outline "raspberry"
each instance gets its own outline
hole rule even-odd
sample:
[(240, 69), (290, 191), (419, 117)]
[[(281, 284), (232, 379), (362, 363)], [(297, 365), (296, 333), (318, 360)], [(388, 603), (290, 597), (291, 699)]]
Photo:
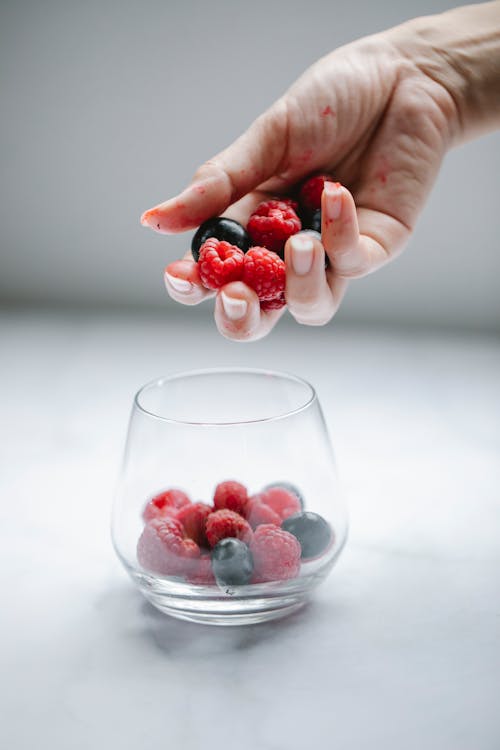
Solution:
[(179, 489), (173, 488), (160, 493), (151, 499), (144, 508), (143, 514), (143, 518), (145, 522), (151, 521), (155, 518), (159, 518), (176, 515), (179, 509), (191, 502), (187, 494)]
[(186, 580), (191, 583), (199, 585), (210, 585), (215, 584), (215, 577), (212, 569), (211, 558), (209, 554), (206, 554), (193, 561), (192, 567), (186, 576)]
[(305, 507), (305, 503), (303, 494), (295, 485), (290, 482), (284, 481), (275, 481), (265, 486), (262, 491), (267, 491), (275, 488), (279, 488), (287, 490), (293, 494), (299, 499), (300, 505), (302, 509)]
[(259, 497), (261, 501), (269, 506), (279, 515), (282, 520), (300, 511), (301, 511), (301, 503), (299, 498), (291, 491), (283, 487), (275, 486), (262, 492)]
[(274, 298), (270, 300), (262, 300), (260, 303), (260, 310), (267, 311), (280, 309), (286, 306), (286, 302), (284, 293), (280, 293), (282, 294), (278, 297)]
[(244, 254), (241, 249), (224, 241), (220, 241), (215, 238), (210, 238), (201, 245), (198, 264), (201, 281), (206, 288), (215, 290), (230, 282), (240, 280), (243, 274), (243, 270)]
[(296, 577), (300, 570), (301, 546), (295, 536), (280, 528), (270, 524), (262, 524), (255, 531), (250, 546), (254, 564), (254, 582), (261, 582), (281, 580), (285, 580)]
[(208, 547), (208, 541), (206, 537), (205, 528), (206, 521), (212, 510), (210, 506), (202, 502), (198, 502), (187, 505), (180, 510), (177, 515), (177, 519), (183, 526), (185, 535), (196, 542), (200, 546)]
[(261, 501), (260, 496), (257, 495), (249, 500), (246, 514), (248, 522), (253, 529), (262, 524), (273, 524), (277, 526), (281, 526), (281, 518), (270, 506)]
[(190, 539), (184, 539), (182, 526), (175, 518), (156, 518), (146, 524), (137, 545), (137, 557), (139, 562), (144, 568), (163, 575), (179, 575), (189, 571), (192, 559), (200, 556), (200, 551), (198, 545)]
[(321, 199), (325, 181), (331, 181), (332, 179), (329, 175), (321, 174), (309, 178), (301, 186), (299, 194), (299, 199), (302, 207), (308, 211), (315, 211), (321, 208)]
[(206, 524), (206, 533), (210, 546), (214, 547), (220, 540), (228, 537), (232, 537), (240, 540), (248, 544), (252, 536), (252, 531), (250, 526), (247, 521), (238, 514), (230, 510), (224, 509), (211, 513), (208, 517)]
[(281, 258), (273, 252), (263, 247), (252, 247), (244, 257), (244, 264), (242, 280), (256, 292), (260, 301), (266, 301), (275, 299), (285, 292), (286, 272), (285, 264)]
[(245, 515), (245, 510), (248, 498), (247, 489), (241, 484), (235, 481), (229, 480), (217, 485), (214, 496), (214, 507), (216, 510), (227, 509), (236, 512), (243, 516)]
[(291, 201), (269, 200), (259, 204), (248, 220), (247, 230), (253, 245), (261, 245), (277, 253), (282, 253), (287, 239), (301, 230), (301, 222), (294, 208), (295, 204)]

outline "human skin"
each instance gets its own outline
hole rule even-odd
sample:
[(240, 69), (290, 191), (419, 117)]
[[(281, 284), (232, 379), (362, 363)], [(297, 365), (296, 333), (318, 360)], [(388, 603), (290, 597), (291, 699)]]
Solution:
[[(287, 308), (299, 324), (324, 325), (337, 311), (350, 280), (377, 270), (399, 254), (408, 241), (448, 149), (500, 126), (500, 1), (466, 6), (438, 15), (414, 19), (402, 25), (341, 47), (315, 63), (233, 144), (198, 168), (190, 185), (183, 192), (143, 213), (141, 223), (167, 235), (193, 229), (210, 217), (223, 214), (245, 224), (256, 205), (267, 198), (287, 193), (308, 175), (318, 172), (332, 174), (337, 182), (326, 183), (322, 198), (322, 238), (302, 232), (289, 239), (285, 247)], [(255, 292), (241, 282), (232, 282), (216, 292), (215, 321), (220, 333), (234, 340), (247, 341), (261, 338), (270, 332), (285, 310), (262, 312)], [(181, 304), (195, 305), (215, 294), (202, 287), (196, 265), (189, 251), (183, 259), (170, 264), (165, 271), (165, 285), (171, 297)], [(325, 272), (325, 252), (331, 262)]]

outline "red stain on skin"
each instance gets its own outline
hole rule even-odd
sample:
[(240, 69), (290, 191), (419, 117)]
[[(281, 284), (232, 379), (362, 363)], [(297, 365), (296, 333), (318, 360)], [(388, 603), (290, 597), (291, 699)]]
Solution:
[(323, 116), (330, 116), (334, 117), (337, 115), (336, 114), (328, 104), (322, 111), (321, 114)]
[(313, 155), (313, 149), (310, 148), (305, 150), (299, 158), (298, 160), (302, 163), (306, 163), (310, 161)]
[(380, 165), (378, 169), (375, 174), (375, 178), (379, 180), (382, 185), (385, 185), (387, 182), (390, 166), (387, 157), (381, 155), (380, 160)]
[(240, 169), (239, 172), (241, 175), (245, 175), (246, 173), (246, 169)]
[(206, 190), (206, 188), (201, 185), (195, 185), (193, 189), (199, 194), (201, 195), (205, 194)]

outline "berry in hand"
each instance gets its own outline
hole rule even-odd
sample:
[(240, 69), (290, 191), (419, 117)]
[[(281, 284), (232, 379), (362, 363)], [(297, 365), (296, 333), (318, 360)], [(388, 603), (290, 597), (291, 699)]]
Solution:
[(250, 239), (248, 234), (244, 227), (234, 220), (223, 217), (213, 217), (202, 224), (193, 236), (191, 244), (191, 250), (194, 260), (198, 263), (201, 246), (210, 238), (214, 238), (221, 241), (224, 241), (239, 248), (245, 253), (250, 247)]
[(158, 494), (151, 499), (146, 505), (143, 512), (143, 518), (145, 522), (158, 518), (170, 516), (176, 516), (179, 509), (187, 505), (191, 502), (187, 494), (179, 489), (172, 488)]
[(301, 555), (303, 559), (313, 558), (319, 556), (329, 545), (333, 537), (332, 529), (326, 520), (318, 514), (311, 512), (300, 512), (286, 518), (280, 527), (293, 535), (299, 542), (302, 550)]
[(238, 585), (246, 585), (250, 581), (253, 571), (253, 560), (248, 546), (240, 540), (235, 538), (226, 538), (218, 542), (214, 548), (211, 555), (213, 573), (219, 585), (227, 586)]
[(283, 254), (284, 246), (289, 237), (301, 230), (301, 222), (294, 208), (296, 204), (288, 200), (269, 200), (259, 204), (248, 220), (247, 230), (253, 245), (263, 246), (279, 254)]
[(216, 238), (210, 238), (201, 246), (199, 256), (198, 267), (200, 276), (202, 283), (206, 288), (214, 290), (218, 289), (229, 282), (241, 280), (243, 273), (243, 265), (245, 256), (241, 249), (224, 241), (217, 240)]
[(300, 569), (301, 548), (297, 539), (285, 530), (272, 524), (264, 524), (257, 527), (253, 536), (250, 547), (254, 562), (254, 582), (260, 582), (286, 580), (297, 576)]
[(245, 516), (245, 510), (248, 499), (247, 490), (245, 486), (235, 481), (227, 480), (217, 485), (214, 495), (214, 507), (216, 510), (227, 509)]
[(324, 182), (333, 180), (329, 175), (321, 174), (308, 178), (302, 185), (299, 192), (299, 199), (301, 207), (308, 212), (312, 212), (321, 208), (321, 199), (324, 187)]
[(276, 310), (281, 309), (286, 306), (286, 301), (284, 293), (281, 293), (279, 296), (270, 300), (262, 300), (260, 303), (260, 309), (264, 311)]
[(321, 209), (317, 209), (313, 211), (305, 213), (304, 222), (304, 229), (317, 231), (321, 236), (322, 216)]
[(252, 536), (252, 529), (246, 520), (237, 513), (226, 509), (213, 512), (209, 515), (206, 522), (206, 536), (211, 547), (213, 547), (222, 539), (229, 537), (233, 537), (241, 540), (248, 544)]
[(243, 275), (242, 280), (255, 291), (260, 301), (266, 301), (275, 299), (284, 294), (286, 281), (286, 270), (285, 263), (274, 252), (262, 247), (252, 247), (244, 257)]

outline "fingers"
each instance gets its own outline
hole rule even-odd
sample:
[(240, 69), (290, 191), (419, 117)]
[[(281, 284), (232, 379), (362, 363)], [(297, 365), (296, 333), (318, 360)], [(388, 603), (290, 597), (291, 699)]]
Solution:
[[(198, 271), (198, 267), (192, 256), (191, 250), (188, 250), (183, 259), (170, 264), (165, 270), (164, 279), (167, 292), (177, 302), (187, 305), (195, 305), (214, 296), (214, 292), (203, 287)], [(250, 215), (258, 204), (267, 198), (266, 194), (259, 191), (255, 191), (243, 197), (229, 208), (225, 215), (245, 225)]]
[(276, 173), (283, 158), (286, 145), (287, 119), (287, 107), (283, 99), (277, 101), (270, 109), (256, 120), (245, 133), (230, 146), (207, 162), (198, 169), (191, 184), (179, 195), (146, 211), (141, 218), (141, 223), (159, 232), (168, 233), (179, 233), (196, 227), (210, 217), (222, 214), (227, 207)]
[(202, 285), (198, 270), (197, 263), (191, 258), (185, 257), (185, 259), (176, 261), (168, 265), (164, 272), (164, 280), (167, 291), (172, 299), (179, 303), (186, 305), (195, 305), (214, 295), (212, 291), (207, 289)]
[(337, 277), (333, 273), (325, 274), (325, 254), (322, 243), (314, 235), (302, 232), (291, 237), (287, 242), (285, 248), (285, 260), (287, 268), (286, 295), (288, 309), (297, 322), (306, 325), (323, 325), (330, 321), (339, 306), (347, 285), (347, 280)]
[(217, 294), (215, 309), (215, 320), (218, 330), (224, 337), (236, 341), (254, 341), (267, 335), (277, 322), (286, 308), (267, 312), (261, 311), (258, 298), (255, 292), (242, 282), (233, 282), (221, 288)]
[(406, 242), (410, 233), (409, 228), (395, 218), (382, 212), (365, 208), (356, 209), (353, 197), (349, 191), (338, 183), (326, 182), (322, 197), (322, 240), (333, 270), (337, 276), (352, 278), (364, 276), (374, 271), (393, 258)]

